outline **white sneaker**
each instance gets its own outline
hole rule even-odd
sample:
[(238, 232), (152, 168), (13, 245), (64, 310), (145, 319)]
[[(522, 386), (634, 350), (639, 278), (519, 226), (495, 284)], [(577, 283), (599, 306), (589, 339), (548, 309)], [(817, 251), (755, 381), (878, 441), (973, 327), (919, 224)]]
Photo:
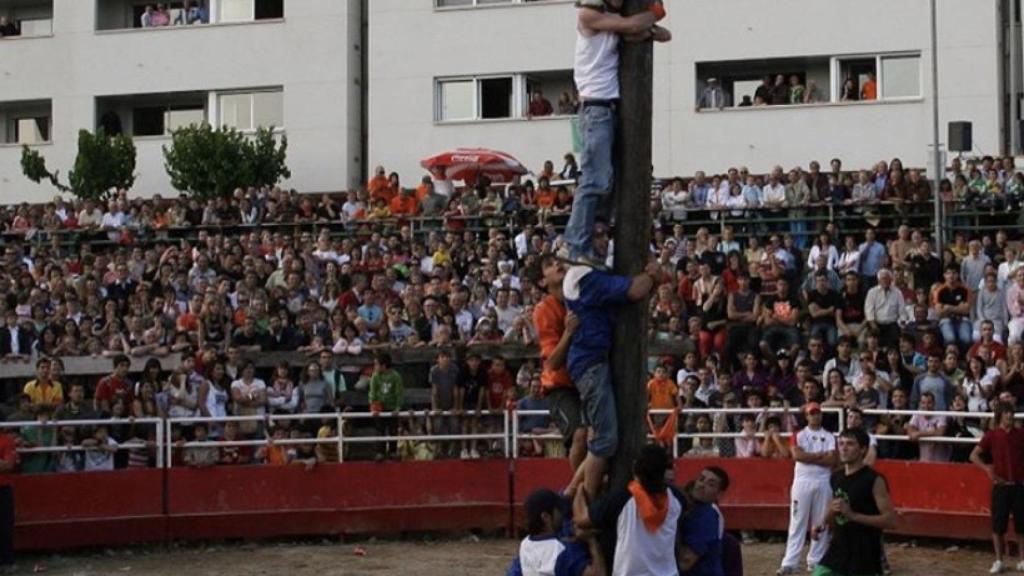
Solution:
[(788, 576), (796, 573), (797, 569), (793, 567), (783, 566), (776, 571), (776, 576)]
[(1024, 560), (1018, 562), (1015, 568), (1017, 572), (1024, 572)]
[(807, 573), (812, 574), (815, 570), (817, 565), (813, 564), (808, 564), (806, 568)]
[(1004, 569), (1003, 563), (1000, 559), (993, 562), (993, 563), (989, 571), (990, 574), (997, 574), (1001, 573)]
[(460, 455), (460, 459), (465, 460), (469, 459), (470, 458), (470, 454), (466, 449), (462, 449)]
[(470, 453), (470, 458), (473, 459), (479, 459), (481, 458), (480, 454), (476, 449), (472, 449)]

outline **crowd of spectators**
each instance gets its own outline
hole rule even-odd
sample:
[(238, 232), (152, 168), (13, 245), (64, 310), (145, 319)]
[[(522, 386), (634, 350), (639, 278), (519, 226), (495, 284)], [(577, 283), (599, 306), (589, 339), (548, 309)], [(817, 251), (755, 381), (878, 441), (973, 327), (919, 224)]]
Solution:
[[(736, 107), (753, 107), (824, 103), (829, 101), (830, 97), (813, 79), (805, 79), (799, 74), (775, 74), (766, 74), (752, 95), (744, 95)], [(861, 101), (872, 101), (878, 98), (876, 77), (874, 72), (868, 72), (862, 81), (850, 76), (844, 80), (839, 92), (839, 102)], [(721, 109), (733, 106), (733, 97), (721, 84), (717, 77), (708, 77), (698, 99), (698, 109)]]
[(210, 20), (209, 10), (204, 0), (184, 0), (179, 8), (172, 8), (170, 4), (164, 3), (150, 4), (146, 5), (140, 18), (139, 23), (142, 28), (148, 28), (202, 24), (207, 24)]
[[(480, 457), (501, 448), (498, 440), (422, 441), (421, 434), (500, 432), (501, 418), (486, 415), (515, 403), (523, 410), (543, 409), (536, 362), (481, 357), (475, 344), (533, 344), (532, 306), (545, 295), (527, 272), (562, 243), (555, 220), (571, 206), (572, 187), (550, 188), (576, 165), (569, 156), (561, 174), (548, 161), (536, 185), (456, 187), (434, 174), (410, 191), (380, 166), (364, 189), (348, 193), (344, 202), (274, 189), (237, 190), (229, 199), (129, 199), (123, 190), (105, 204), (78, 201), (8, 207), (0, 217), (6, 234), (0, 283), (5, 302), (0, 354), (5, 362), (33, 362), (37, 376), (8, 395), (7, 420), (114, 418), (106, 427), (24, 427), (22, 447), (73, 445), (87, 450), (24, 456), (23, 472), (153, 465), (155, 428), (130, 418), (287, 414), (324, 415), (290, 423), (259, 421), (175, 426), (172, 441), (257, 439), (260, 448), (188, 446), (173, 453), (183, 464), (316, 462), (338, 459), (334, 411), (370, 407), (377, 434), (410, 438), (376, 446), (372, 456), (411, 458)], [(844, 231), (835, 222), (818, 229), (749, 228), (740, 238), (728, 225), (716, 229), (659, 219), (650, 251), (662, 270), (650, 306), (650, 338), (672, 352), (651, 359), (651, 408), (792, 408), (786, 414), (680, 414), (677, 426), (689, 433), (735, 432), (744, 438), (688, 438), (681, 449), (691, 455), (779, 456), (786, 451), (778, 437), (800, 423), (799, 407), (812, 400), (827, 408), (953, 410), (962, 418), (863, 415), (864, 422), (880, 434), (977, 436), (986, 423), (978, 416), (997, 398), (1019, 406), (1024, 397), (1024, 260), (1005, 232), (975, 238), (963, 231), (938, 255), (925, 232), (903, 225), (890, 237)], [(760, 176), (733, 169), (723, 176), (668, 180), (651, 207), (664, 217), (678, 196), (687, 214), (718, 209), (722, 193), (760, 199), (756, 205), (791, 216), (814, 200), (861, 197), (911, 203), (930, 194), (929, 184), (895, 160), (856, 174), (860, 187), (841, 184), (853, 178), (836, 160), (829, 174), (811, 168)], [(964, 460), (962, 450), (919, 450), (916, 443), (880, 441), (882, 457)], [(967, 166), (1008, 194), (1021, 175), (1007, 162), (987, 159)], [(99, 379), (65, 374), (63, 357), (108, 358), (111, 373)], [(428, 408), (453, 414), (413, 418), (405, 391), (418, 386), (430, 390)], [(429, 368), (394, 367), (391, 353), (434, 347)], [(260, 352), (292, 352), (308, 358), (266, 371), (251, 362)], [(58, 230), (95, 230), (110, 237), (98, 242), (66, 243)], [(527, 454), (560, 455), (560, 441), (523, 441)], [(220, 229), (218, 225), (320, 223), (318, 232), (302, 226)], [(549, 420), (523, 416), (520, 430), (549, 433)], [(199, 227), (189, 239), (162, 240), (161, 229)], [(131, 358), (146, 358), (142, 374), (130, 374)], [(433, 216), (412, 228), (413, 215)], [(827, 414), (826, 426), (837, 427), (839, 418)], [(283, 437), (311, 443), (274, 443)]]

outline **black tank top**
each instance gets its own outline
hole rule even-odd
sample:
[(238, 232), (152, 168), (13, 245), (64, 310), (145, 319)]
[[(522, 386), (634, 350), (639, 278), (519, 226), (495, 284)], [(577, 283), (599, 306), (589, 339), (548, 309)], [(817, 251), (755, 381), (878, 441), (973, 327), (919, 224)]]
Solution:
[[(836, 516), (834, 524), (834, 529), (829, 549), (820, 563), (838, 574), (874, 575), (882, 573), (881, 559), (881, 530), (858, 523), (851, 522), (843, 516)], [(847, 501), (854, 512), (866, 515), (878, 515), (879, 511), (873, 495), (874, 481), (881, 476), (869, 466), (865, 466), (848, 477), (843, 469), (833, 474), (830, 481), (834, 498), (841, 498)]]
[(740, 292), (735, 292), (733, 295), (733, 307), (737, 313), (749, 313), (753, 310), (757, 294), (751, 290), (744, 294)]

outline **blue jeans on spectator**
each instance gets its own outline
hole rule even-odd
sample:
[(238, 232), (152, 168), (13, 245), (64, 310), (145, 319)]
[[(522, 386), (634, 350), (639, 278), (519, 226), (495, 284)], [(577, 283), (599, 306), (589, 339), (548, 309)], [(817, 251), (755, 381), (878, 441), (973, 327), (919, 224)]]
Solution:
[(805, 248), (807, 237), (807, 223), (804, 216), (797, 215), (791, 221), (789, 227), (790, 233), (794, 239), (794, 245), (801, 249)]
[(601, 201), (612, 193), (614, 170), (612, 157), (615, 138), (617, 114), (614, 104), (607, 106), (588, 105), (584, 103), (579, 114), (580, 127), (583, 143), (580, 166), (581, 172), (574, 196), (571, 214), (564, 233), (564, 238), (568, 246), (571, 257), (588, 256), (592, 255), (592, 234), (595, 221)]
[(963, 348), (969, 347), (972, 343), (972, 327), (968, 318), (962, 318), (948, 317), (940, 320), (939, 326), (943, 339), (944, 345), (956, 344)]
[(592, 434), (588, 441), (588, 451), (595, 456), (606, 458), (613, 457), (617, 448), (618, 435), (616, 405), (612, 386), (610, 366), (607, 362), (601, 362), (588, 368), (575, 383), (581, 397), (583, 423), (591, 428)]

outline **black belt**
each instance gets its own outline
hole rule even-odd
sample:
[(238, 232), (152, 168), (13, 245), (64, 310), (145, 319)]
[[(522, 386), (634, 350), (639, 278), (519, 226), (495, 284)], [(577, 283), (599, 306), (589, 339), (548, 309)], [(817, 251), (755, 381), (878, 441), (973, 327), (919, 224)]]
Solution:
[(580, 106), (584, 108), (589, 107), (601, 107), (613, 109), (617, 108), (619, 103), (618, 99), (611, 100), (591, 99), (583, 100)]

